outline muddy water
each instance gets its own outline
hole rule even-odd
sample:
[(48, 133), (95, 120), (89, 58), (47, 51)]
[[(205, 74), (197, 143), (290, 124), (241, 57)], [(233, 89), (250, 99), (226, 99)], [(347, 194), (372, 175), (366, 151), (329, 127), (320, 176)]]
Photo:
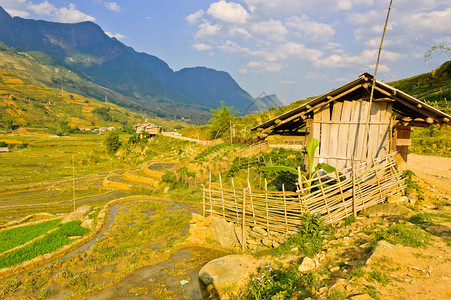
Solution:
[(198, 278), (198, 273), (200, 269), (204, 264), (213, 259), (225, 255), (224, 253), (203, 248), (186, 248), (172, 254), (169, 259), (160, 263), (154, 265), (143, 267), (116, 284), (86, 298), (91, 300), (104, 299), (173, 299), (208, 299), (208, 293), (205, 286)]
[[(198, 247), (191, 247), (178, 250), (171, 254), (167, 260), (148, 266), (142, 267), (112, 286), (106, 288), (88, 296), (86, 299), (115, 299), (119, 298), (128, 299), (208, 299), (208, 293), (205, 286), (198, 278), (198, 273), (201, 267), (209, 261), (222, 256), (227, 255), (227, 253), (210, 249)], [(89, 251), (96, 241), (104, 236), (106, 232), (110, 230), (115, 220), (118, 213), (127, 213), (128, 211), (124, 204), (119, 204), (111, 207), (107, 224), (104, 229), (92, 240), (84, 245), (65, 256), (62, 260), (68, 260), (74, 257), (78, 254)], [(91, 274), (91, 279), (94, 283), (98, 280), (102, 281), (106, 279), (104, 276), (115, 271), (116, 265), (106, 265), (96, 274)], [(187, 208), (187, 204), (173, 203), (165, 203), (170, 205), (172, 210), (183, 210)], [(62, 290), (57, 294), (49, 298), (51, 299), (64, 299), (67, 295), (66, 291)], [(159, 251), (163, 244), (155, 241), (155, 244), (150, 244), (148, 247)], [(149, 209), (146, 213), (146, 219), (155, 215), (155, 211)], [(188, 234), (189, 226), (182, 232), (182, 236)], [(196, 212), (194, 208), (188, 211), (188, 213)]]
[[(94, 238), (85, 244), (69, 253), (61, 259), (66, 260), (80, 253), (88, 251), (95, 243), (98, 239), (102, 238), (107, 231), (110, 230), (111, 226), (113, 223), (115, 219), (116, 214), (120, 212), (126, 212), (129, 210), (124, 207), (124, 204), (119, 204), (111, 207), (110, 210), (107, 223), (104, 229)], [(154, 213), (153, 211), (149, 211), (148, 214), (150, 215)]]

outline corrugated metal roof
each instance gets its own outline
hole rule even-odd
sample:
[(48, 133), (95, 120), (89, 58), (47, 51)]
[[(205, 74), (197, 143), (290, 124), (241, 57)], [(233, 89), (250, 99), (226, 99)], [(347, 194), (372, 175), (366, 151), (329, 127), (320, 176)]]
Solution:
[[(360, 84), (369, 83), (371, 84), (373, 80), (373, 76), (368, 73), (364, 73), (356, 79), (342, 86), (301, 105), (294, 109), (276, 117), (252, 128), (251, 130), (256, 130), (260, 128), (264, 129), (276, 124), (277, 120), (282, 121), (302, 112), (309, 110), (312, 107), (314, 107), (323, 102), (328, 100), (328, 97), (334, 97)], [(414, 106), (426, 117), (431, 117), (437, 121), (443, 123), (443, 118), (451, 119), (451, 117), (447, 114), (423, 102), (408, 94), (386, 84), (377, 80), (376, 81), (376, 86), (393, 95), (395, 93), (393, 97), (395, 101), (397, 97)], [(399, 106), (405, 106), (405, 104), (400, 103)], [(417, 108), (419, 104), (422, 108)]]

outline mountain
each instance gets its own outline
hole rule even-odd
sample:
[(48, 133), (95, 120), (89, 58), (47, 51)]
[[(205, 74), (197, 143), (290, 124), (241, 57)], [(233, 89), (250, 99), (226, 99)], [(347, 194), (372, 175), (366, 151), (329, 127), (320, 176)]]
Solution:
[[(18, 17), (13, 18), (0, 7), (0, 41), (20, 52), (40, 51), (50, 56), (57, 62), (86, 80), (91, 81), (97, 85), (102, 86), (131, 99), (138, 104), (139, 108), (162, 114), (166, 111), (172, 112), (172, 108), (189, 108), (204, 111), (218, 107), (221, 101), (242, 111), (254, 100), (246, 91), (242, 89), (228, 73), (202, 67), (188, 68), (177, 71), (172, 70), (166, 63), (157, 57), (144, 53), (139, 53), (114, 38), (108, 37), (99, 26), (91, 22), (68, 24), (26, 19)], [(178, 112), (184, 116), (183, 110)], [(85, 96), (87, 91), (81, 91)]]
[(278, 108), (283, 106), (283, 104), (275, 94), (268, 95), (264, 92), (262, 92), (252, 103), (247, 109), (249, 111), (253, 111), (259, 113), (263, 112), (269, 108)]

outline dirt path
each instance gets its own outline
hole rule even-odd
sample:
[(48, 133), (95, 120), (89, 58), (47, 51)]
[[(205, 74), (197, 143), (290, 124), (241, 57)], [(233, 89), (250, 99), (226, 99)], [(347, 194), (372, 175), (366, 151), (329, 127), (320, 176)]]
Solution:
[(416, 175), (427, 183), (439, 190), (448, 196), (449, 200), (451, 196), (451, 158), (445, 157), (433, 156), (429, 156), (414, 154), (409, 154), (408, 157), (408, 164), (407, 162), (408, 169), (412, 170)]

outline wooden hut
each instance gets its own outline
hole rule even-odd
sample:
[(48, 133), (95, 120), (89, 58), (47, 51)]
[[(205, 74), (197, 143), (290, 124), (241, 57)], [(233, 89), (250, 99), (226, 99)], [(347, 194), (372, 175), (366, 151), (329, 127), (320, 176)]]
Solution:
[(372, 74), (364, 73), (356, 79), (328, 93), (314, 99), (296, 108), (257, 126), (251, 129), (259, 131), (259, 135), (263, 138), (273, 135), (279, 135), (279, 139), (284, 137), (288, 140), (303, 139), (306, 144), (311, 137), (316, 138), (320, 143), (315, 156), (315, 164), (322, 161), (339, 169), (350, 166), (352, 157), (358, 162), (380, 157), (394, 151), (398, 151), (396, 160), (401, 170), (407, 161), (407, 154), (408, 148), (411, 143), (410, 136), (411, 126), (418, 126), (428, 127), (432, 124), (447, 124), (450, 120), (450, 116), (403, 92), (377, 80), (376, 80), (372, 104), (369, 108), (369, 102), (373, 79)]
[(143, 124), (138, 124), (134, 126), (136, 130), (136, 133), (146, 132), (153, 136), (160, 134), (162, 131), (162, 127), (151, 123), (145, 123)]

